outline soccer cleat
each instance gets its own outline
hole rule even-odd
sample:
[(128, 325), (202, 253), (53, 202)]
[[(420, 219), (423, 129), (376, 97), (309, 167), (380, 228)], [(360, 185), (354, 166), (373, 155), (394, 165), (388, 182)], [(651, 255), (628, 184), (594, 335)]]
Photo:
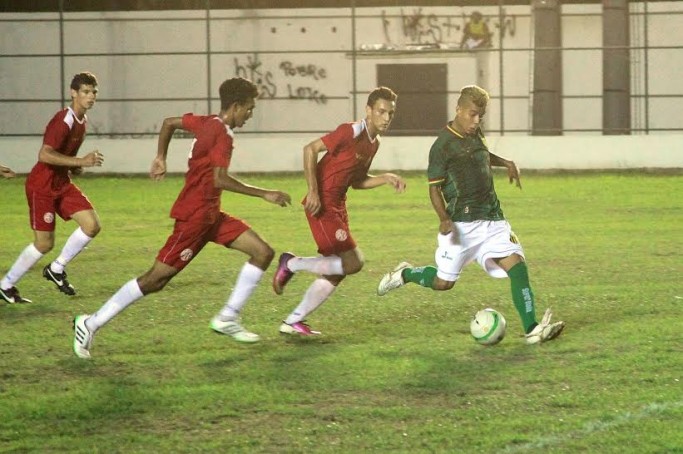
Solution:
[(276, 271), (273, 277), (272, 285), (273, 289), (277, 295), (281, 295), (283, 292), (286, 285), (294, 274), (287, 266), (287, 262), (296, 255), (288, 252), (285, 252), (280, 255), (278, 262), (278, 266)]
[(9, 289), (0, 289), (0, 295), (8, 304), (23, 303), (32, 303), (32, 300), (20, 296), (19, 292), (17, 288), (13, 286)]
[(529, 333), (525, 335), (526, 343), (530, 345), (532, 344), (541, 343), (555, 339), (561, 334), (565, 326), (565, 322), (561, 321), (553, 323), (550, 322), (552, 315), (551, 311), (548, 307), (540, 323)]
[(49, 281), (53, 282), (57, 287), (59, 291), (67, 295), (72, 296), (76, 294), (74, 287), (69, 283), (67, 279), (67, 275), (66, 271), (60, 273), (56, 273), (52, 271), (49, 264), (44, 267), (43, 272), (43, 276)]
[(407, 268), (412, 267), (411, 263), (405, 262), (401, 262), (390, 272), (385, 274), (381, 279), (378, 285), (377, 290), (377, 294), (380, 296), (384, 296), (390, 291), (405, 285), (405, 283), (402, 277), (402, 271)]
[(303, 336), (312, 336), (319, 335), (322, 333), (319, 331), (312, 330), (310, 326), (303, 321), (299, 321), (291, 324), (284, 322), (280, 325), (279, 332), (283, 334), (297, 334)]
[(254, 343), (260, 341), (260, 335), (248, 331), (241, 326), (237, 318), (229, 318), (221, 319), (218, 315), (211, 320), (210, 328), (219, 333), (229, 335), (238, 342), (249, 343)]
[(92, 345), (94, 334), (87, 327), (85, 322), (91, 316), (87, 314), (83, 314), (75, 317), (73, 322), (74, 330), (74, 336), (73, 349), (75, 354), (79, 357), (85, 359), (91, 358), (90, 351), (89, 351)]

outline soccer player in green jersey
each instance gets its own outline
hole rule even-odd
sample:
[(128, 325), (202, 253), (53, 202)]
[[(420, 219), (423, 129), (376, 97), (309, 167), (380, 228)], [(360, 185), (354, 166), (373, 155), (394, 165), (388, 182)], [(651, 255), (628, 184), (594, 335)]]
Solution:
[(411, 282), (440, 292), (453, 288), (464, 266), (475, 261), (492, 277), (499, 278), (510, 277), (513, 302), (521, 318), (527, 344), (534, 344), (554, 339), (561, 333), (565, 325), (562, 321), (551, 323), (551, 310), (547, 309), (540, 323), (536, 321), (534, 297), (530, 284), (523, 250), (502, 211), (494, 187), (491, 166), (506, 167), (510, 182), (521, 188), (519, 172), (515, 163), (489, 152), (480, 126), (486, 111), (489, 95), (485, 90), (475, 85), (462, 87), (457, 105), (455, 117), (439, 135), (430, 149), (428, 171), (430, 200), (439, 220), (438, 246), (435, 253), (436, 266), (414, 267), (407, 262), (402, 262), (392, 271), (384, 275), (380, 281), (377, 290), (379, 296), (384, 296), (390, 291)]

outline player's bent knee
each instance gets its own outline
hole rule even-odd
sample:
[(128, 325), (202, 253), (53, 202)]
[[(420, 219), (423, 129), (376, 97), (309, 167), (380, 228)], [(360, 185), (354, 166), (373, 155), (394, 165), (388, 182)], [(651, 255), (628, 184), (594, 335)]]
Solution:
[(348, 263), (343, 263), (343, 268), (345, 275), (350, 275), (355, 274), (361, 271), (364, 265), (364, 261), (356, 261), (358, 262)]
[(137, 279), (140, 290), (145, 295), (158, 292), (164, 288), (177, 273), (178, 272), (167, 273), (169, 272), (162, 273), (154, 269), (154, 268)]
[(101, 230), (101, 226), (99, 223), (95, 223), (95, 224), (83, 227), (82, 228), (83, 232), (88, 236), (91, 238), (93, 238), (99, 234)]
[(249, 253), (250, 258), (249, 262), (265, 271), (269, 266), (274, 258), (275, 252), (270, 246), (264, 243), (264, 245)]
[(158, 292), (162, 290), (171, 279), (158, 279), (151, 281), (139, 281), (139, 285), (141, 292), (145, 295)]
[(42, 242), (34, 242), (34, 246), (40, 253), (44, 255), (50, 252), (54, 247), (54, 242), (48, 242), (44, 241)]

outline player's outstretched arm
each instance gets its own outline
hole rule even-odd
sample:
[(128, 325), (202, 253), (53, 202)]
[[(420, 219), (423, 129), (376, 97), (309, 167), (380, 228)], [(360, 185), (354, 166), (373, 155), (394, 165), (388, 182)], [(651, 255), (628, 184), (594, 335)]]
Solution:
[(17, 175), (16, 174), (13, 170), (8, 167), (1, 164), (0, 165), (0, 175), (4, 178), (13, 178)]
[(43, 144), (39, 152), (39, 162), (55, 166), (72, 167), (89, 167), (102, 166), (105, 157), (97, 150), (91, 152), (82, 157), (64, 155), (58, 152), (49, 145)]
[(159, 133), (157, 150), (157, 154), (152, 163), (150, 171), (150, 178), (157, 181), (163, 179), (166, 173), (166, 159), (169, 145), (174, 133), (178, 129), (182, 129), (182, 117), (169, 117), (164, 119)]
[(220, 168), (216, 167), (214, 170), (214, 185), (218, 188), (229, 191), (255, 197), (260, 197), (267, 201), (278, 205), (284, 207), (291, 204), (291, 198), (289, 194), (281, 191), (266, 189), (244, 183), (227, 174), (227, 168), (222, 167)]
[(291, 196), (287, 193), (277, 190), (268, 190), (264, 189), (265, 193), (263, 197), (266, 201), (273, 203), (282, 207), (287, 207), (285, 206), (291, 205)]
[(304, 172), (308, 189), (306, 197), (304, 201), (304, 210), (314, 216), (321, 212), (322, 205), (318, 188), (317, 173), (318, 154), (322, 152), (327, 151), (327, 147), (321, 139), (317, 139), (306, 145), (303, 150)]
[(510, 184), (515, 183), (518, 188), (522, 189), (520, 178), (520, 174), (519, 169), (515, 163), (511, 160), (508, 160), (489, 152), (490, 156), (490, 161), (492, 166), (505, 167), (507, 170), (508, 175)]
[(403, 193), (406, 188), (406, 184), (402, 177), (392, 173), (386, 173), (376, 176), (368, 174), (365, 179), (359, 181), (353, 184), (353, 189), (372, 189), (387, 184), (392, 186), (397, 193)]

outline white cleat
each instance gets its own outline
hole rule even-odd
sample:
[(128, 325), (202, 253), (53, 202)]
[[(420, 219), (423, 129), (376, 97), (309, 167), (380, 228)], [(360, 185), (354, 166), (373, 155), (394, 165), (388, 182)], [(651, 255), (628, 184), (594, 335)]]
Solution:
[(212, 319), (210, 325), (211, 329), (219, 333), (231, 336), (235, 341), (246, 343), (254, 343), (260, 341), (260, 335), (248, 331), (243, 327), (242, 327), (237, 318), (228, 318), (222, 319), (217, 316)]
[(540, 323), (529, 333), (525, 335), (526, 343), (530, 345), (533, 344), (546, 342), (557, 338), (563, 330), (566, 322), (560, 321), (553, 323), (550, 322), (552, 315), (550, 308), (548, 308), (545, 313)]
[(73, 349), (75, 354), (79, 357), (85, 359), (91, 359), (90, 351), (89, 351), (92, 345), (94, 334), (86, 327), (85, 322), (91, 315), (84, 314), (75, 317), (73, 324), (74, 324), (74, 336)]
[(412, 267), (411, 263), (405, 262), (401, 262), (390, 272), (385, 274), (381, 279), (378, 285), (377, 290), (377, 294), (380, 296), (384, 296), (390, 291), (405, 285), (405, 283), (402, 277), (402, 271), (407, 268)]

